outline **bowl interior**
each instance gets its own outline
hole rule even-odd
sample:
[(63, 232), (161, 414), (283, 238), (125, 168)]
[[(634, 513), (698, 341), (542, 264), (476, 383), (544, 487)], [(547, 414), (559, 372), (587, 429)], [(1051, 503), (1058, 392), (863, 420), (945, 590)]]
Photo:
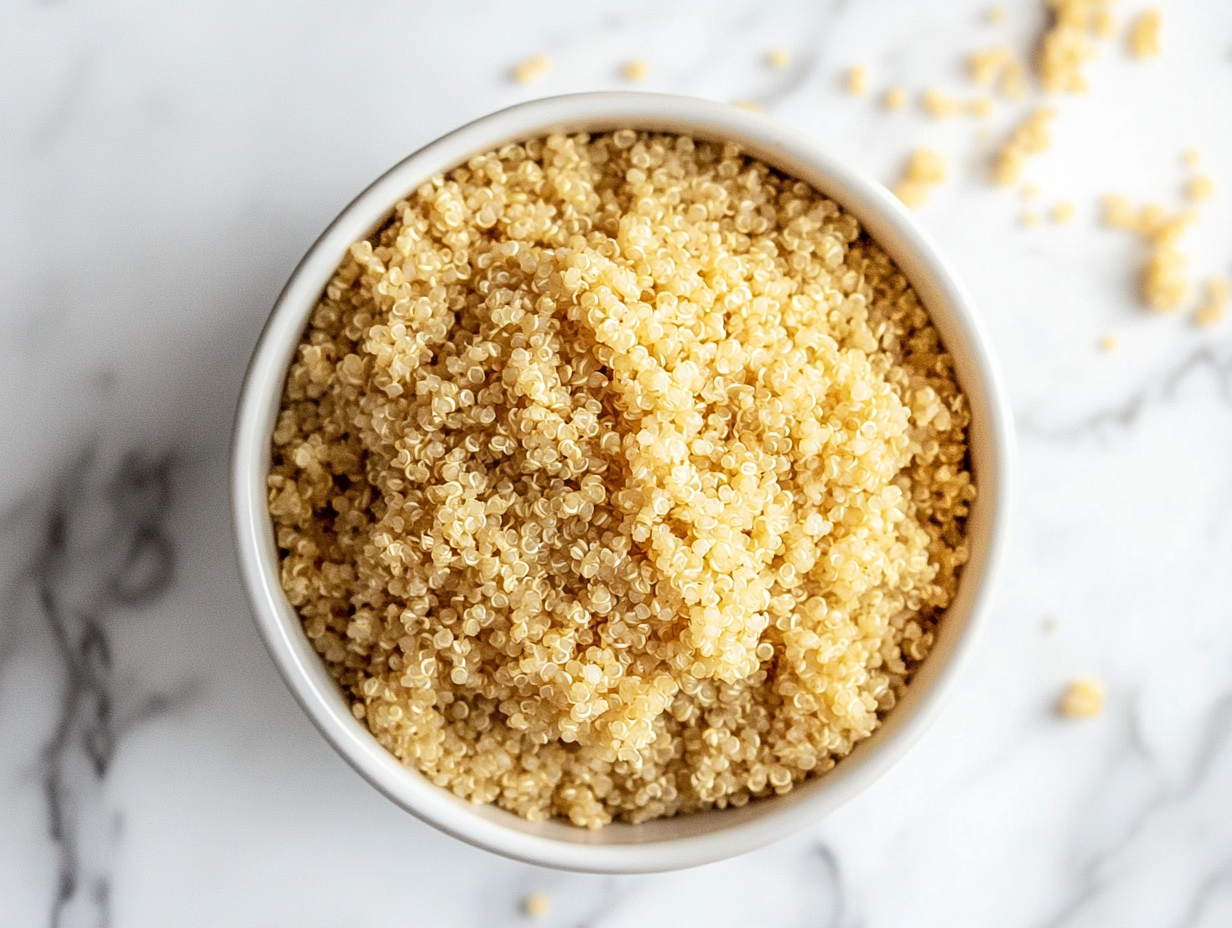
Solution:
[[(922, 731), (969, 650), (1005, 542), (1012, 437), (1004, 393), (986, 338), (952, 270), (901, 202), (827, 154), (811, 139), (736, 107), (687, 98), (641, 93), (604, 93), (548, 98), (495, 113), (443, 137), (396, 165), (350, 204), (312, 247), (292, 276), (274, 308), (254, 354), (240, 402), (233, 448), (233, 501), (241, 568), (263, 637), (287, 684), (323, 734), (362, 775), (399, 805), (455, 836), (506, 855), (549, 866), (612, 872), (654, 871), (703, 863), (750, 850), (782, 836), (836, 808), (884, 771)], [(904, 697), (875, 733), (828, 773), (798, 786), (790, 794), (732, 809), (632, 825), (618, 822), (593, 832), (557, 822), (531, 823), (496, 807), (471, 804), (434, 785), (390, 755), (352, 714), (302, 629), (300, 620), (280, 589), (278, 560), (265, 492), (271, 440), (286, 373), (314, 305), (351, 243), (369, 235), (386, 221), (394, 203), (432, 175), (450, 170), (472, 155), (558, 131), (600, 132), (625, 127), (690, 135), (698, 139), (736, 142), (750, 155), (808, 183), (855, 215), (910, 279), (955, 361), (958, 378), (973, 408), (969, 436), (972, 468), (979, 493), (968, 522), (970, 554), (956, 598), (939, 626), (935, 643)]]

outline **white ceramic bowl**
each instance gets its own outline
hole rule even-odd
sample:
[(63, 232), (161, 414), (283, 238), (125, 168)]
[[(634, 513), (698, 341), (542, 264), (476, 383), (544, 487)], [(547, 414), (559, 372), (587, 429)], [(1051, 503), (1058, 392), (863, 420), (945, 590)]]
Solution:
[[(1013, 438), (1005, 391), (985, 332), (957, 275), (913, 217), (886, 189), (830, 156), (815, 140), (737, 107), (685, 97), (638, 93), (591, 93), (541, 99), (493, 113), (440, 138), (399, 163), (359, 195), (322, 234), (293, 273), (273, 309), (253, 355), (239, 403), (233, 443), (233, 505), (240, 564), (260, 631), (288, 686), (323, 735), (358, 772), (398, 805), (453, 836), (492, 851), (539, 865), (599, 872), (647, 872), (687, 867), (737, 855), (768, 843), (824, 816), (854, 796), (893, 764), (929, 724), (972, 648), (1006, 544)], [(801, 785), (789, 794), (729, 809), (634, 825), (617, 823), (592, 832), (554, 821), (533, 824), (496, 807), (472, 804), (433, 784), (388, 753), (352, 715), (280, 588), (278, 558), (265, 495), (271, 440), (286, 373), (314, 305), (350, 245), (384, 224), (396, 202), (432, 175), (450, 170), (475, 154), (557, 131), (605, 131), (624, 127), (687, 134), (699, 139), (735, 141), (750, 155), (807, 182), (855, 215), (912, 282), (955, 360), (958, 377), (972, 405), (971, 457), (979, 493), (969, 519), (971, 557), (963, 572), (958, 594), (939, 627), (934, 647), (901, 701), (875, 733), (828, 773)]]

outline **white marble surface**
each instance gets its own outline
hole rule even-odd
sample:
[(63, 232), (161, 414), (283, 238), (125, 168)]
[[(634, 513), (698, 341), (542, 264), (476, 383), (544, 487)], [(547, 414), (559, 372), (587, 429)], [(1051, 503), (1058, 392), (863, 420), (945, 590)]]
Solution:
[[(1033, 101), (1000, 106), (983, 141), (972, 119), (932, 123), (915, 108), (893, 114), (841, 92), (842, 69), (863, 61), (877, 90), (895, 82), (968, 94), (961, 63), (970, 50), (1003, 42), (1029, 49), (1044, 21), (1039, 0), (1007, 0), (1004, 26), (981, 22), (982, 1), (455, 3), (131, 4), (25, 0), (0, 7), (0, 846), (0, 925), (275, 928), (518, 925), (523, 894), (544, 889), (555, 905), (544, 926), (793, 925), (827, 928), (1227, 926), (1232, 923), (1232, 321), (1209, 330), (1144, 312), (1133, 297), (1138, 245), (1094, 224), (1096, 195), (1111, 190), (1176, 202), (1184, 146), (1198, 146), (1220, 189), (1187, 242), (1195, 276), (1232, 273), (1232, 5), (1225, 0), (1165, 0), (1164, 57), (1136, 63), (1113, 41), (1090, 68), (1091, 94), (1057, 101), (1056, 145), (1028, 168), (1048, 202), (1074, 200), (1073, 225), (1020, 228), (1021, 199), (983, 180), (987, 152)], [(887, 181), (913, 145), (929, 144), (950, 155), (953, 178), (920, 213), (971, 286), (999, 349), (1020, 429), (1018, 516), (1011, 559), (979, 657), (936, 727), (889, 776), (838, 813), (794, 838), (741, 859), (674, 875), (611, 879), (541, 871), (473, 850), (422, 825), (374, 793), (316, 735), (264, 656), (240, 592), (229, 537), (225, 479), (228, 430), (240, 376), (267, 309), (299, 255), (345, 202), (390, 163), (458, 123), (531, 95), (625, 86), (616, 69), (633, 56), (648, 60), (646, 88), (752, 101)], [(1060, 721), (1052, 710), (1061, 687), (1077, 673), (1107, 681), (1108, 711), (1093, 721)], [(540, 51), (552, 57), (552, 71), (529, 88), (508, 82), (510, 65)], [(771, 47), (790, 49), (794, 64), (777, 72), (764, 63)], [(1101, 355), (1098, 340), (1118, 333), (1118, 351)]]

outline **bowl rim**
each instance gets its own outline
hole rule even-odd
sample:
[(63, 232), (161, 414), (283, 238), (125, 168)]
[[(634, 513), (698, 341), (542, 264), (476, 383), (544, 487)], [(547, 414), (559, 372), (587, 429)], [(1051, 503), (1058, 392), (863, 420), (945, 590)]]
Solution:
[[(275, 302), (251, 357), (237, 406), (231, 453), (232, 512), (240, 572), (260, 634), (286, 685), (322, 735), (355, 770), (389, 799), (429, 824), (468, 843), (525, 862), (562, 869), (610, 873), (656, 872), (713, 862), (764, 846), (826, 815), (868, 786), (900, 758), (932, 722), (975, 647), (1005, 555), (1009, 530), (1014, 436), (1008, 396), (987, 334), (958, 275), (914, 217), (888, 190), (831, 155), (812, 137), (735, 106), (684, 96), (635, 92), (599, 92), (546, 97), (508, 107), (472, 121), (422, 147), (382, 174), (339, 213), (301, 259)], [(807, 781), (785, 796), (751, 803), (739, 810), (714, 811), (638, 825), (614, 824), (595, 832), (551, 822), (533, 825), (505, 811), (464, 801), (399, 762), (351, 715), (281, 589), (266, 490), (271, 438), (288, 367), (313, 307), (347, 248), (385, 222), (395, 204), (429, 178), (501, 145), (564, 131), (605, 131), (623, 127), (686, 134), (701, 139), (736, 142), (745, 153), (807, 182), (852, 213), (890, 255), (915, 287), (958, 367), (960, 382), (972, 405), (971, 451), (980, 492), (968, 528), (974, 534), (978, 517), (983, 544), (974, 545), (956, 597), (939, 629), (937, 642), (899, 703), (874, 733), (826, 775)]]

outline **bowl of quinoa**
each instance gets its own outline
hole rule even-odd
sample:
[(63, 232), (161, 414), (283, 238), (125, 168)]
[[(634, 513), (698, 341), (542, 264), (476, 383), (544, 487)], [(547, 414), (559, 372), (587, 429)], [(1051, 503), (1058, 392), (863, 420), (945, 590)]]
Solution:
[(364, 777), (402, 807), (465, 841), (536, 864), (615, 873), (701, 864), (756, 848), (829, 812), (877, 777), (922, 732), (971, 647), (1005, 542), (1012, 435), (1004, 390), (980, 325), (951, 269), (898, 201), (799, 134), (733, 106), (655, 94), (606, 93), (549, 98), (503, 110), (453, 132), (396, 165), (345, 209), (295, 269), (260, 338), (241, 397), (233, 445), (233, 504), (241, 567), (261, 633), (288, 685), (321, 732)]

